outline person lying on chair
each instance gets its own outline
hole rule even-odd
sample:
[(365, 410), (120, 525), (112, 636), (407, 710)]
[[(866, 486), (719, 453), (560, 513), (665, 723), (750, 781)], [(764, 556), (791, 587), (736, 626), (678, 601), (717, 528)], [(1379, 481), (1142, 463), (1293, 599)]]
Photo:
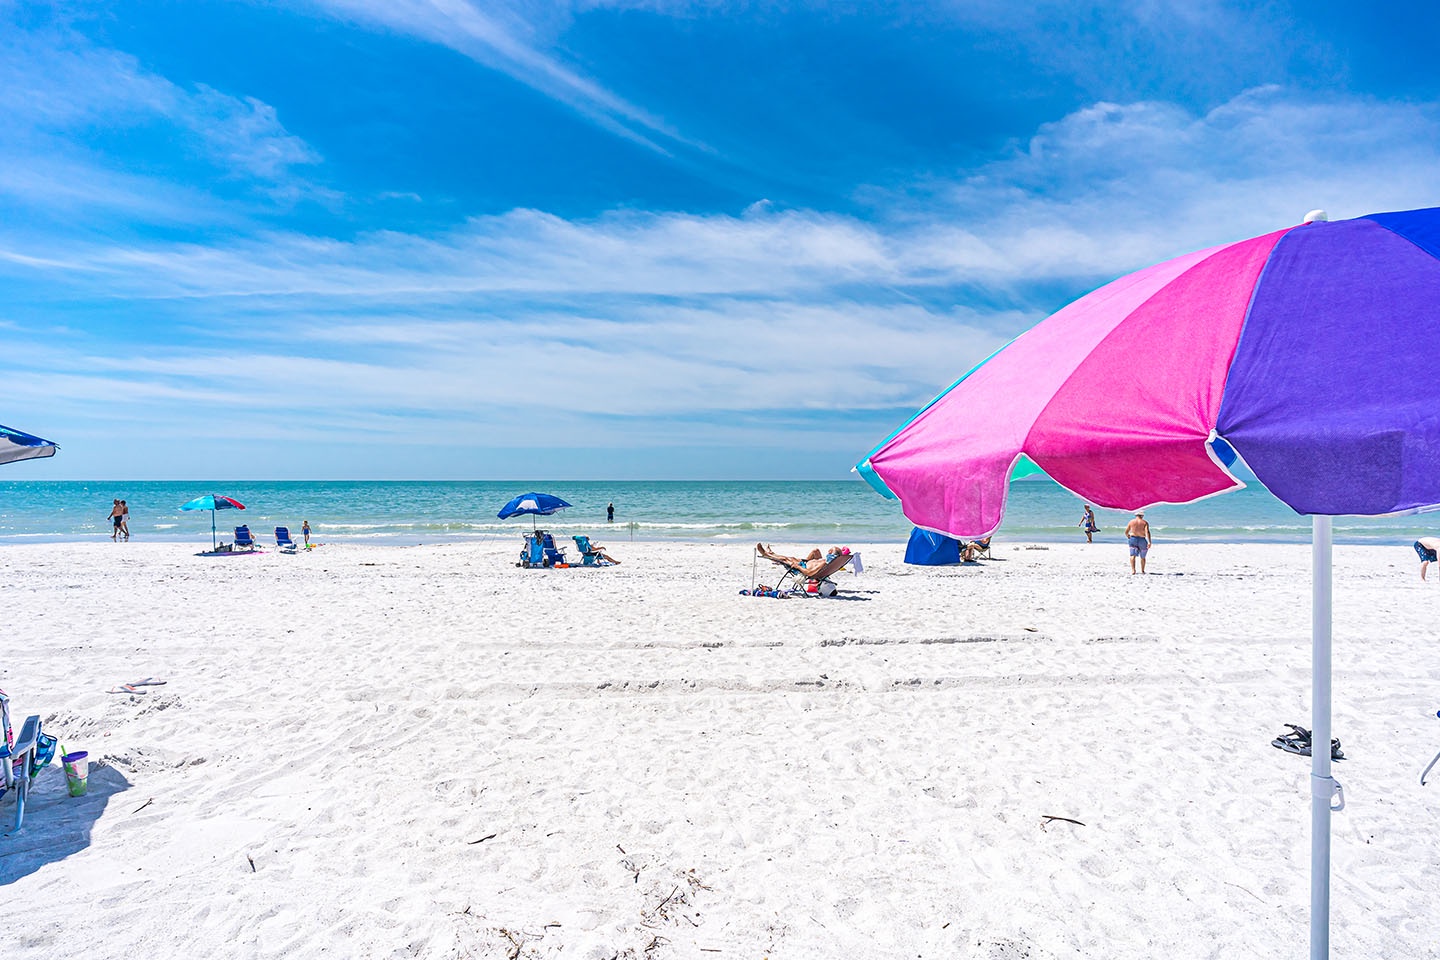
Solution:
[(847, 555), (851, 552), (848, 547), (834, 546), (823, 554), (817, 547), (803, 558), (792, 557), (778, 554), (768, 545), (757, 543), (755, 549), (759, 555), (774, 562), (798, 569), (808, 575), (813, 575), (839, 556)]

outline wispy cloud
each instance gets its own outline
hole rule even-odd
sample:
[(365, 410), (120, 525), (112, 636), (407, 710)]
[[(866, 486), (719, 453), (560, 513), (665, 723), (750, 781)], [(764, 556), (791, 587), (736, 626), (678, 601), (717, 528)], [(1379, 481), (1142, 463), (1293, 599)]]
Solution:
[(439, 44), (507, 75), (580, 113), (600, 127), (664, 155), (677, 146), (706, 150), (704, 145), (685, 137), (669, 123), (611, 91), (555, 52), (538, 43), (532, 20), (523, 6), (510, 6), (503, 3), (478, 4), (465, 0), (310, 0), (314, 8), (356, 24), (387, 29)]
[(16, 29), (0, 8), (0, 114), (7, 126), (7, 136), (0, 143), (0, 192), (33, 208), (50, 210), (101, 209), (172, 222), (194, 222), (197, 217), (226, 218), (213, 198), (202, 191), (154, 173), (139, 174), (127, 169), (128, 163), (84, 144), (95, 135), (144, 130), (158, 123), (171, 130), (181, 148), (181, 157), (161, 156), (162, 168), (186, 158), (269, 197), (293, 200), (305, 195), (333, 201), (335, 194), (308, 181), (301, 171), (322, 161), (308, 143), (286, 130), (272, 106), (249, 96), (233, 96), (201, 83), (187, 88), (147, 70), (129, 53), (94, 46), (82, 36), (57, 27), (34, 31)]
[(875, 190), (867, 196), (872, 218), (753, 205), (742, 216), (617, 212), (578, 221), (528, 209), (473, 220), (429, 236), (380, 230), (344, 241), (292, 233), (269, 233), (220, 245), (176, 244), (18, 246), (0, 230), (0, 252), (67, 264), (81, 284), (102, 284), (111, 295), (148, 298), (319, 297), (399, 303), (455, 300), (484, 294), (542, 303), (599, 294), (657, 298), (749, 297), (886, 299), (960, 287), (1024, 307), (1034, 286), (1096, 281), (1180, 252), (1293, 224), (1309, 209), (1325, 205), (1336, 218), (1432, 202), (1433, 171), (1440, 162), (1440, 106), (1360, 100), (1324, 101), (1261, 87), (1199, 115), (1167, 103), (1096, 104), (1042, 128), (1006, 155), (972, 171), (927, 178), (905, 191)]

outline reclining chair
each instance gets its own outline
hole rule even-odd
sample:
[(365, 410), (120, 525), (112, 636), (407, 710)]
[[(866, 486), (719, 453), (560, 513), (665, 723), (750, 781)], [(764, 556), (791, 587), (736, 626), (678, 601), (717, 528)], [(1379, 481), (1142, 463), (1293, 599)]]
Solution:
[[(862, 568), (859, 553), (844, 552), (836, 555), (815, 569), (803, 564), (797, 565), (783, 560), (771, 560), (786, 570), (775, 587), (776, 592), (813, 594), (820, 597), (834, 597), (840, 588), (831, 578), (847, 566), (854, 564), (854, 572), (859, 573)], [(814, 591), (808, 590), (808, 584), (813, 582), (816, 586)]]
[(254, 549), (258, 546), (247, 525), (242, 525), (234, 528), (234, 547), (239, 548)]
[(613, 563), (604, 552), (603, 548), (592, 543), (587, 535), (574, 535), (573, 539), (581, 552), (583, 566), (608, 566)]

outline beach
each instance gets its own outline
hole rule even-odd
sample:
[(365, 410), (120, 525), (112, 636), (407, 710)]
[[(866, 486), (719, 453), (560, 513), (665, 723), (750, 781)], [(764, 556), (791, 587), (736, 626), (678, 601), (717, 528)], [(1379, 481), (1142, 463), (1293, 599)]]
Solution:
[[(7, 957), (562, 957), (1287, 958), (1305, 955), (1309, 904), (1309, 760), (1273, 748), (1271, 738), (1310, 719), (1310, 551), (1300, 544), (1156, 544), (1147, 576), (1130, 576), (1123, 545), (995, 542), (992, 561), (958, 567), (906, 567), (901, 544), (860, 544), (865, 573), (840, 575), (837, 599), (747, 598), (753, 574), (773, 585), (777, 571), (736, 542), (607, 542), (618, 568), (521, 571), (513, 539), (422, 546), (330, 544), (308, 553), (203, 558), (187, 543), (44, 543), (0, 546), (0, 594), (10, 615), (0, 679), (18, 722), (30, 713), (93, 762), (88, 795), (69, 799), (58, 762), (38, 778), (23, 831), (0, 842), (0, 887), (13, 922)], [(1348, 806), (1333, 818), (1333, 954), (1374, 958), (1440, 957), (1440, 784), (1421, 787), (1418, 774), (1440, 746), (1440, 582), (1422, 583), (1409, 546), (1335, 548), (1334, 730), (1348, 758), (1335, 766)], [(139, 695), (106, 690), (145, 677), (165, 680)]]

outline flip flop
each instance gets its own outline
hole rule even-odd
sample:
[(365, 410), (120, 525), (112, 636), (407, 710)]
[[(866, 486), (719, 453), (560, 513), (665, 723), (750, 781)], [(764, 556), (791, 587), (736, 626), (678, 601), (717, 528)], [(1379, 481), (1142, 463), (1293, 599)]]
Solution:
[(126, 685), (132, 687), (165, 685), (167, 682), (166, 680), (153, 677), (148, 677), (141, 680), (133, 681)]
[(117, 694), (146, 695), (147, 691), (132, 684), (119, 684), (109, 689), (106, 693)]

